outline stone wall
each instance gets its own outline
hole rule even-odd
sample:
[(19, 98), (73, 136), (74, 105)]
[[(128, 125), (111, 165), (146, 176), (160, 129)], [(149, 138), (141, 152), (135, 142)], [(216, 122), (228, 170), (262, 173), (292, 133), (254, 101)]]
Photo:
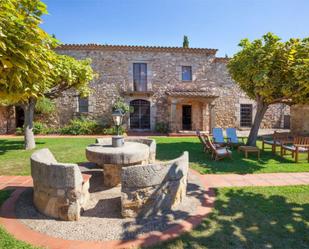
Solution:
[(15, 131), (15, 112), (13, 107), (6, 107), (0, 106), (0, 134), (9, 134)]
[[(214, 116), (212, 122), (213, 126), (226, 127), (239, 127), (240, 103), (254, 103), (239, 88), (231, 79), (226, 68), (226, 60), (222, 60), (215, 57), (215, 53), (204, 51), (197, 52), (193, 49), (189, 49), (181, 52), (171, 49), (163, 49), (159, 51), (147, 48), (134, 51), (122, 49), (118, 50), (113, 47), (101, 49), (100, 46), (87, 50), (87, 46), (76, 49), (65, 46), (57, 50), (58, 53), (70, 55), (78, 59), (91, 58), (93, 68), (100, 76), (90, 84), (93, 93), (89, 96), (89, 112), (85, 114), (78, 113), (78, 95), (72, 90), (65, 92), (63, 96), (57, 100), (58, 118), (61, 126), (67, 124), (72, 117), (86, 116), (99, 121), (104, 124), (112, 124), (111, 117), (111, 108), (113, 103), (119, 95), (123, 96), (128, 103), (135, 99), (143, 99), (150, 102), (150, 117), (151, 129), (153, 131), (157, 122), (170, 123), (170, 103), (166, 92), (177, 90), (194, 90), (208, 92), (219, 97), (213, 102), (214, 106), (212, 115)], [(137, 93), (133, 91), (133, 64), (138, 62), (147, 63), (148, 92), (144, 93)], [(267, 113), (261, 127), (266, 128), (279, 127), (282, 123), (282, 116), (289, 113), (289, 109), (281, 105), (275, 105)], [(192, 128), (204, 128), (205, 124), (202, 124), (201, 117), (203, 111), (201, 107), (202, 102), (196, 103), (192, 103), (195, 109)], [(192, 81), (183, 82), (181, 79), (181, 66), (192, 66)], [(178, 126), (177, 130), (181, 130), (181, 115), (177, 115), (178, 119)], [(177, 108), (181, 108), (181, 104)]]
[[(67, 54), (79, 59), (92, 58), (93, 69), (99, 74), (99, 78), (91, 83), (93, 92), (89, 98), (89, 116), (102, 122), (109, 123), (110, 119), (111, 105), (119, 95), (123, 95), (126, 99), (128, 103), (134, 99), (144, 99), (149, 101), (151, 106), (151, 128), (154, 129), (155, 123), (160, 122), (168, 123), (170, 105), (165, 92), (177, 89), (188, 90), (197, 89), (203, 91), (211, 91), (219, 96), (214, 102), (214, 117), (213, 125), (221, 127), (239, 127), (240, 105), (246, 103), (254, 103), (239, 88), (231, 79), (227, 71), (225, 60), (217, 60), (214, 54), (208, 54), (167, 52), (137, 51), (79, 50), (64, 50), (57, 51), (60, 53)], [(132, 66), (134, 62), (142, 62), (147, 63), (148, 83), (149, 90), (154, 93), (135, 96), (134, 94), (126, 95), (122, 93), (133, 91), (133, 85)], [(77, 115), (77, 97), (71, 92), (59, 99), (58, 106), (61, 124), (67, 123), (69, 119)], [(282, 105), (271, 106), (271, 108), (266, 114), (262, 124), (262, 128), (278, 128), (282, 126), (282, 114), (289, 114), (289, 109)], [(191, 65), (193, 75), (191, 82), (181, 82), (181, 65)], [(193, 124), (200, 122), (200, 114), (194, 114), (193, 120)]]
[(296, 105), (291, 107), (291, 131), (294, 133), (304, 135), (309, 135), (309, 105)]

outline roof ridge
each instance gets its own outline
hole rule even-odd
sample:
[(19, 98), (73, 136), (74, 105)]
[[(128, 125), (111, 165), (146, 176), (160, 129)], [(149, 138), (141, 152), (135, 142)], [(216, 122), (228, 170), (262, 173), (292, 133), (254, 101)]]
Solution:
[(71, 50), (92, 49), (96, 49), (117, 50), (123, 50), (140, 51), (144, 50), (163, 51), (184, 52), (215, 54), (218, 50), (217, 49), (203, 48), (187, 48), (171, 46), (151, 46), (129, 45), (112, 45), (104, 44), (89, 43), (85, 44), (63, 44), (56, 48), (56, 49), (61, 50), (68, 50), (73, 49)]

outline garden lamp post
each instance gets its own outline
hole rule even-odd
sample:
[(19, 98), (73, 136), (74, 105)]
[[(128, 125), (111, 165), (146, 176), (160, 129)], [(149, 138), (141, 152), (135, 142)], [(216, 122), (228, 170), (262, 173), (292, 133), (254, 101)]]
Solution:
[(118, 109), (117, 108), (114, 112), (113, 110), (112, 117), (116, 128), (117, 134), (117, 136), (113, 136), (112, 139), (112, 143), (113, 147), (119, 147), (123, 146), (124, 142), (124, 140), (123, 136), (120, 136), (119, 133), (119, 127), (121, 126), (124, 114), (123, 114), (122, 110)]

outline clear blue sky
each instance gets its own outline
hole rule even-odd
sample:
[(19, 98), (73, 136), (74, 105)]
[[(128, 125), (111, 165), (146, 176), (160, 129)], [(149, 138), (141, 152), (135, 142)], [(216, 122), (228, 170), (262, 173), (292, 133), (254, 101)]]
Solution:
[(238, 50), (237, 45), (242, 38), (254, 39), (260, 37), (268, 31), (274, 32), (285, 40), (291, 37), (309, 37), (309, 0), (43, 0), (48, 6), (49, 15), (44, 17), (44, 22), (42, 26), (47, 32), (53, 34), (64, 43), (95, 43), (121, 45), (182, 46), (183, 35), (189, 36), (190, 47), (196, 47), (215, 48), (219, 49), (218, 55), (222, 56), (226, 54), (230, 56)]

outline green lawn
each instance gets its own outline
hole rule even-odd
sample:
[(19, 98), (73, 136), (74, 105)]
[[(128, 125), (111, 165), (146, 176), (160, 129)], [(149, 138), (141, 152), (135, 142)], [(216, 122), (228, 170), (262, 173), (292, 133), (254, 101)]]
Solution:
[(292, 187), (267, 187), (229, 188), (219, 189), (214, 211), (195, 229), (190, 233), (185, 234), (179, 238), (152, 248), (155, 249), (181, 249), (185, 248), (190, 249), (269, 249), (309, 249), (309, 186), (294, 186)]
[[(233, 160), (226, 159), (216, 162), (210, 159), (209, 155), (202, 152), (200, 142), (195, 138), (183, 138), (155, 137), (157, 144), (157, 159), (162, 160), (169, 160), (179, 156), (185, 150), (189, 151), (191, 167), (205, 174), (210, 173), (238, 173), (242, 174), (247, 173), (285, 172), (300, 172), (309, 171), (309, 164), (304, 153), (301, 155), (299, 164), (294, 162), (290, 155), (281, 158), (278, 154), (273, 156), (269, 148), (261, 154), (261, 160), (257, 160), (256, 155), (251, 155), (246, 159), (236, 151), (233, 151)], [(0, 175), (26, 175), (30, 174), (29, 157), (33, 151), (23, 151), (23, 142), (21, 138), (13, 138), (11, 139), (0, 139)], [(86, 161), (85, 154), (85, 147), (89, 144), (94, 142), (94, 138), (36, 138), (37, 148), (42, 148), (46, 147), (50, 149), (58, 160), (64, 162), (69, 162), (78, 163)]]
[[(309, 248), (309, 186), (291, 186), (287, 187), (258, 187), (236, 188), (225, 188), (217, 190), (217, 196), (214, 210), (196, 229), (172, 241), (153, 247), (153, 249), (198, 249), (202, 248), (209, 249), (290, 249), (304, 249)], [(3, 229), (0, 226), (0, 249), (32, 249), (32, 247), (22, 242), (16, 240)], [(5, 191), (0, 191), (0, 205), (10, 194)]]

